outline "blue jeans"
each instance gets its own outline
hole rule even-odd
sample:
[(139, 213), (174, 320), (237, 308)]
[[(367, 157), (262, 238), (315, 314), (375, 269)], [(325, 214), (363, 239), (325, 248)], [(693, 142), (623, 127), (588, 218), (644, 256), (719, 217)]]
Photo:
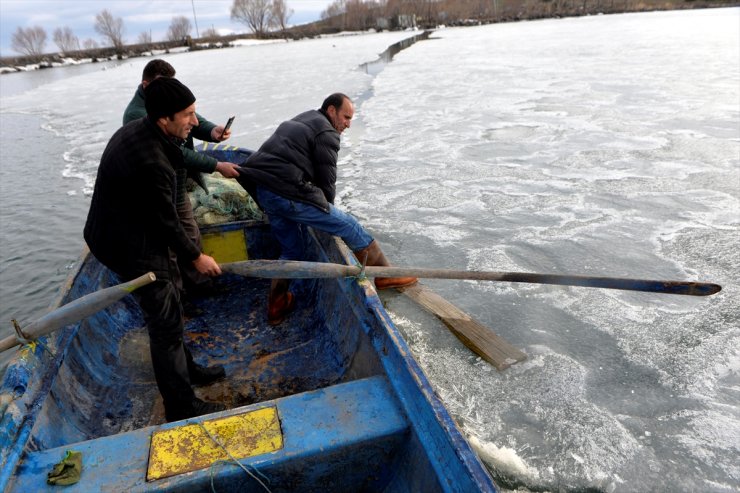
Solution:
[(264, 188), (256, 187), (256, 198), (261, 207), (268, 216), (272, 231), (282, 248), (280, 260), (303, 260), (304, 244), (303, 233), (301, 225), (309, 226), (341, 238), (354, 251), (360, 250), (366, 247), (373, 241), (373, 237), (363, 228), (355, 218), (330, 204), (328, 213), (323, 211), (316, 206), (284, 198)]

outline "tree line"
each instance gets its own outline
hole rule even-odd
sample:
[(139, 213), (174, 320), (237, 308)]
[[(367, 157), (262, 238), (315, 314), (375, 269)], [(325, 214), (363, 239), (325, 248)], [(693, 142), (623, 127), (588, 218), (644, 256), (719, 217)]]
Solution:
[(360, 30), (379, 27), (392, 29), (409, 27), (432, 28), (442, 25), (461, 25), (522, 20), (530, 19), (657, 10), (735, 6), (740, 4), (737, 0), (334, 0), (322, 14), (324, 24), (338, 30)]
[[(739, 0), (334, 0), (321, 14), (321, 20), (312, 29), (314, 33), (347, 30), (364, 30), (372, 28), (395, 29), (411, 27), (432, 28), (443, 24), (454, 25), (595, 14), (685, 8), (731, 6), (740, 4)], [(276, 33), (285, 35), (290, 29), (287, 22), (293, 13), (284, 0), (234, 0), (230, 12), (231, 19), (247, 26), (257, 38), (272, 36)], [(11, 48), (20, 54), (39, 57), (44, 53), (47, 35), (41, 26), (18, 28), (11, 37)], [(124, 20), (105, 9), (95, 16), (94, 30), (121, 54), (124, 47)], [(53, 41), (62, 53), (100, 48), (94, 39), (86, 39), (82, 44), (70, 28), (65, 26), (54, 30)], [(173, 16), (166, 36), (168, 41), (190, 40), (192, 25), (187, 16)], [(138, 34), (137, 44), (142, 45), (152, 44), (151, 30)], [(218, 32), (212, 27), (205, 30), (199, 37), (207, 39), (219, 38)], [(307, 29), (293, 28), (296, 35)]]
[[(231, 18), (246, 25), (258, 37), (273, 29), (284, 31), (288, 28), (288, 20), (294, 11), (288, 8), (285, 0), (234, 0), (231, 9)], [(45, 51), (48, 33), (39, 25), (26, 28), (18, 27), (11, 37), (11, 49), (20, 54), (39, 58)], [(94, 29), (102, 38), (119, 52), (123, 50), (125, 43), (124, 36), (125, 30), (123, 18), (114, 16), (107, 8), (95, 15)], [(96, 49), (101, 46), (94, 39), (88, 38), (81, 43), (70, 27), (65, 26), (54, 30), (52, 39), (62, 54), (76, 51)], [(167, 41), (181, 41), (191, 38), (192, 24), (186, 16), (173, 16), (166, 35)], [(152, 43), (151, 31), (145, 31), (138, 34), (137, 43), (145, 45)], [(204, 30), (201, 36), (206, 39), (220, 37), (214, 26)]]

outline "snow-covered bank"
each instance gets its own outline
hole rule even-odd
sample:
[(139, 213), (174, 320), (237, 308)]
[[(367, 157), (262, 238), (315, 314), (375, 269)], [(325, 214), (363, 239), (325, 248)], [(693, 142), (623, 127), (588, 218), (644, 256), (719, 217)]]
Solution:
[[(93, 63), (141, 57), (157, 56), (195, 51), (236, 47), (246, 47), (260, 45), (291, 42), (291, 39), (279, 38), (264, 39), (246, 38), (239, 38), (231, 40), (214, 42), (196, 43), (189, 46), (180, 46), (140, 51), (131, 48), (125, 54), (115, 54), (110, 47), (99, 51), (96, 55), (90, 55), (97, 50), (86, 52), (85, 56), (79, 57), (66, 56), (62, 53), (45, 55), (43, 60), (35, 63), (22, 63), (31, 57), (20, 57), (1, 60), (0, 74), (29, 71), (88, 63)], [(316, 37), (323, 38), (341, 37), (377, 33), (373, 28), (367, 31), (345, 31), (333, 34), (321, 34)], [(303, 40), (312, 38), (301, 38)]]

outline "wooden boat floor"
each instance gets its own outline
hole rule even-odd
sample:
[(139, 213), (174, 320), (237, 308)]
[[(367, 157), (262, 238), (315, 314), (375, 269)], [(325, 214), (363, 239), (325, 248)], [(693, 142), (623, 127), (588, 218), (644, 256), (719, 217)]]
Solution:
[[(186, 321), (184, 339), (196, 362), (203, 366), (222, 365), (226, 371), (226, 378), (207, 386), (195, 387), (196, 395), (204, 400), (220, 402), (232, 408), (320, 388), (338, 382), (343, 374), (343, 362), (337, 360), (336, 346), (315, 308), (315, 281), (294, 281), (290, 286), (296, 297), (296, 307), (283, 323), (277, 326), (267, 324), (267, 299), (269, 280), (246, 279), (235, 275), (225, 274), (216, 281), (217, 289), (223, 293), (217, 296), (196, 298), (193, 303), (204, 313)], [(121, 432), (164, 422), (164, 409), (155, 382), (150, 359), (148, 335), (143, 327), (128, 332), (123, 338), (120, 347), (121, 371), (129, 373), (130, 393), (133, 409), (128, 423), (119, 423)]]

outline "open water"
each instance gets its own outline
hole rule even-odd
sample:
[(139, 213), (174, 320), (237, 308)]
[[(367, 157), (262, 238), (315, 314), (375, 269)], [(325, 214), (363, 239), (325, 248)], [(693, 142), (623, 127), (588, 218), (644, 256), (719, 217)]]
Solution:
[[(585, 17), (440, 30), (401, 52), (381, 70), (362, 69), (390, 45), (414, 33), (388, 33), (273, 44), (166, 56), (198, 98), (198, 111), (218, 122), (235, 113), (233, 144), (256, 148), (281, 121), (318, 104), (330, 92), (341, 90), (358, 100), (356, 122), (344, 135), (338, 183), (338, 204), (361, 219), (382, 243), (388, 255), (397, 265), (709, 281), (724, 285), (721, 294), (704, 298), (547, 286), (455, 281), (425, 282), (528, 354), (528, 360), (500, 373), (472, 354), (443, 327), (393, 295), (383, 297), (422, 366), (502, 488), (526, 491), (740, 491), (740, 107), (740, 8)], [(0, 335), (8, 335), (10, 317), (25, 322), (41, 315), (83, 248), (81, 232), (100, 155), (135, 88), (147, 58), (106, 65), (0, 76)]]

